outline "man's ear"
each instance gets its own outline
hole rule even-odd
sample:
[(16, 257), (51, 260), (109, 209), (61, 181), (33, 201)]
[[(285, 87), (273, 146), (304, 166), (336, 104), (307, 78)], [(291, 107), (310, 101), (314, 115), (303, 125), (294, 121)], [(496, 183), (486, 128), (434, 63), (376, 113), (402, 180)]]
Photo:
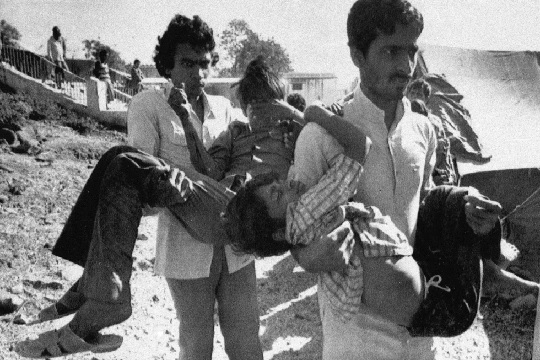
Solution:
[(363, 64), (365, 61), (364, 55), (361, 50), (353, 46), (349, 46), (350, 51), (350, 55), (353, 62), (356, 67), (360, 68)]

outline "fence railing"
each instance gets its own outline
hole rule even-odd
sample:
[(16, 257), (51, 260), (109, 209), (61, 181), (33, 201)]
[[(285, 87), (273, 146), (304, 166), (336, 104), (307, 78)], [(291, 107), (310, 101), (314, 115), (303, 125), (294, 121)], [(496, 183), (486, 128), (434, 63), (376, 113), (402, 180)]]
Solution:
[(138, 93), (140, 89), (131, 87), (131, 78), (130, 74), (115, 69), (109, 68), (111, 80), (115, 89), (120, 92), (128, 95), (133, 96)]
[(77, 102), (83, 104), (87, 104), (86, 80), (68, 71), (64, 71), (63, 80), (59, 83), (56, 82), (56, 65), (45, 58), (28, 50), (22, 49), (7, 45), (3, 45), (0, 54), (0, 60), (12, 66), (18, 71), (23, 73), (33, 78), (40, 80), (46, 85), (73, 99)]

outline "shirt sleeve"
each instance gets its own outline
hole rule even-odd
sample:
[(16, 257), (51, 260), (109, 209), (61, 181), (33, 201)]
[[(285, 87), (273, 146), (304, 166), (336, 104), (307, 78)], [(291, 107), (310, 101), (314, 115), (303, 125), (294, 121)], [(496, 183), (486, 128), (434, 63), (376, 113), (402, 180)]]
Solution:
[(156, 116), (152, 112), (148, 103), (145, 97), (134, 97), (129, 106), (127, 116), (127, 126), (128, 144), (152, 155), (159, 156), (160, 139), (157, 120)]
[(308, 123), (302, 129), (296, 141), (294, 159), (294, 165), (291, 169), (289, 177), (305, 184), (308, 189), (314, 186), (329, 168), (329, 161), (339, 154), (343, 152), (343, 147), (320, 126), (313, 123)]
[(330, 169), (321, 178), (318, 183), (309, 189), (299, 200), (299, 201), (288, 209), (287, 222), (287, 233), (289, 241), (294, 244), (307, 244), (320, 235), (328, 229), (332, 229), (340, 225), (344, 220), (344, 213), (335, 209), (347, 203), (354, 194), (357, 188), (363, 168), (358, 162), (347, 157), (342, 154), (340, 154), (330, 161)]

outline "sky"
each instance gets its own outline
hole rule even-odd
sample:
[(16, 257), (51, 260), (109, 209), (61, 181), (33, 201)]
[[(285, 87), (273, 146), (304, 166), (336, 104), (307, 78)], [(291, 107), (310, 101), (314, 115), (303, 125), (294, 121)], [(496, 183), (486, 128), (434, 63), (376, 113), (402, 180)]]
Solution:
[[(128, 63), (138, 57), (143, 64), (152, 64), (152, 56), (157, 37), (162, 34), (173, 15), (179, 13), (189, 16), (198, 15), (212, 27), (216, 36), (221, 33), (232, 19), (244, 19), (253, 30), (264, 38), (272, 38), (284, 47), (288, 53), (295, 71), (335, 73), (339, 84), (346, 87), (358, 73), (350, 60), (346, 37), (346, 19), (353, 0), (155, 0), (0, 0), (0, 17), (16, 27), (22, 35), (22, 45), (39, 53), (45, 53), (45, 45), (53, 26), (58, 25), (67, 41), (68, 57), (83, 57), (82, 41), (86, 39), (97, 39), (120, 52), (121, 57)], [(540, 0), (410, 0), (424, 13), (425, 29), (419, 43), (491, 50), (540, 50)]]

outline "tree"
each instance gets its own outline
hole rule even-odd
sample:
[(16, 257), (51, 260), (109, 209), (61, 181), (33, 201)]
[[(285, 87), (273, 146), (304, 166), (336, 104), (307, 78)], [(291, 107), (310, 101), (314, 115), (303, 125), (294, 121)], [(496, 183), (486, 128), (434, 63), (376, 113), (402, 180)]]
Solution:
[(7, 20), (2, 19), (1, 21), (0, 19), (0, 39), (3, 45), (17, 46), (17, 41), (21, 39), (22, 36), (17, 29), (6, 21)]
[(224, 53), (218, 65), (219, 75), (223, 77), (238, 77), (242, 76), (249, 62), (261, 54), (271, 70), (278, 75), (292, 71), (291, 62), (285, 49), (273, 39), (262, 39), (260, 35), (252, 31), (246, 21), (239, 19), (235, 19), (230, 22), (227, 27), (220, 36), (220, 43), (221, 49)]
[(120, 53), (115, 50), (109, 46), (100, 42), (100, 40), (84, 40), (82, 42), (84, 46), (83, 50), (85, 51), (85, 59), (91, 59), (98, 60), (99, 56), (99, 52), (103, 49), (108, 50), (108, 63), (109, 67), (115, 69), (119, 70), (124, 71), (126, 67), (125, 61), (121, 58)]

